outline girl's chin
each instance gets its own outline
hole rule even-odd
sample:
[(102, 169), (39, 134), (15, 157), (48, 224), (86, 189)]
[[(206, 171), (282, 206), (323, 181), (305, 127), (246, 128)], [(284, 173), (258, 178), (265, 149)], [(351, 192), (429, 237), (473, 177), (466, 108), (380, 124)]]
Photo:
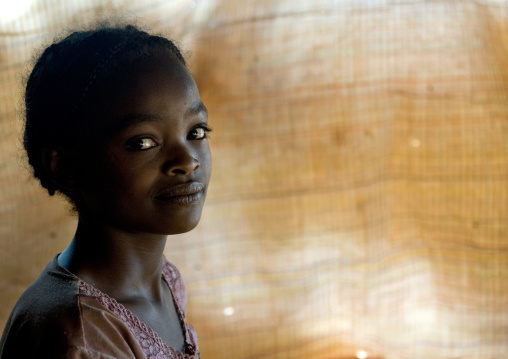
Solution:
[(200, 218), (200, 214), (198, 217), (193, 220), (191, 220), (184, 222), (180, 222), (179, 221), (178, 226), (171, 225), (173, 226), (168, 226), (164, 232), (164, 234), (169, 235), (174, 235), (186, 233), (191, 231), (196, 228), (199, 223)]

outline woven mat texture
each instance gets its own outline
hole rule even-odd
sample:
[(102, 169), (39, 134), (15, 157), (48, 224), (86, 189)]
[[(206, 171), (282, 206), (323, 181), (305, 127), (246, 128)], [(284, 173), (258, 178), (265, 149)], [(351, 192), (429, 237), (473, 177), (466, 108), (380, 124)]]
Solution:
[(20, 80), (33, 51), (64, 29), (88, 24), (104, 13), (124, 14), (174, 38), (184, 50), (210, 115), (214, 169), (207, 202), (200, 225), (190, 233), (169, 238), (165, 253), (182, 271), (188, 288), (190, 322), (196, 327), (204, 359), (296, 359), (355, 358), (357, 350), (366, 350), (372, 358), (401, 359), (502, 359), (508, 352), (508, 1), (338, 0), (203, 0), (199, 1), (109, 0), (35, 0), (20, 16), (0, 20), (0, 315), (1, 329), (17, 297), (72, 237), (76, 222), (62, 198), (50, 198), (30, 177), (20, 144)]

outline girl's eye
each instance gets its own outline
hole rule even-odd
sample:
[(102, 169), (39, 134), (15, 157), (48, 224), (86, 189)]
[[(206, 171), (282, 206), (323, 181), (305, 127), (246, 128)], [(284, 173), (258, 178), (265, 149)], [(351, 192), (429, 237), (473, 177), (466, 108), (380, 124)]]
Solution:
[(146, 150), (157, 146), (159, 144), (152, 139), (152, 138), (148, 137), (144, 137), (142, 138), (137, 138), (130, 141), (129, 140), (128, 147), (129, 149), (137, 151), (142, 150)]
[(196, 127), (198, 128), (194, 128), (188, 135), (188, 139), (193, 140), (201, 140), (207, 138), (209, 138), (208, 137), (207, 133), (211, 131), (211, 129), (207, 127)]

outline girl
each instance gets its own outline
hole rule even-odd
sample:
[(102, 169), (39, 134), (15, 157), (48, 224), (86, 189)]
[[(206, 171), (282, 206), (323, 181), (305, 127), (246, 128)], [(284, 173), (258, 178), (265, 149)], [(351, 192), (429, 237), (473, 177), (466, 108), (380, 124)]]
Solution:
[(211, 159), (207, 136), (207, 110), (201, 101), (197, 87), (178, 48), (170, 40), (149, 34), (130, 25), (123, 27), (102, 27), (89, 31), (75, 32), (47, 48), (37, 60), (26, 84), (24, 145), (35, 176), (51, 195), (60, 193), (68, 198), (79, 215), (75, 236), (67, 248), (53, 260), (19, 299), (9, 318), (0, 343), (0, 358), (200, 358), (195, 330), (185, 321), (186, 301), (185, 289), (178, 270), (162, 256), (167, 235), (190, 231), (197, 225), (201, 215), (211, 173)]

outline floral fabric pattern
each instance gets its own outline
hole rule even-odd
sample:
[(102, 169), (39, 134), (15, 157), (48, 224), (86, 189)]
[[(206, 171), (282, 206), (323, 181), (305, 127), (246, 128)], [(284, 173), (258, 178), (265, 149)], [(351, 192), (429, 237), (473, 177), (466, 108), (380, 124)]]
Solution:
[(162, 274), (163, 278), (168, 285), (173, 297), (175, 305), (185, 337), (185, 354), (165, 344), (157, 332), (143, 322), (127, 308), (113, 298), (102, 292), (90, 284), (80, 280), (79, 283), (79, 294), (96, 299), (99, 303), (122, 320), (137, 339), (147, 359), (199, 359), (200, 355), (196, 345), (196, 335), (194, 329), (190, 325), (185, 322), (185, 290), (178, 271), (173, 265), (164, 258)]

